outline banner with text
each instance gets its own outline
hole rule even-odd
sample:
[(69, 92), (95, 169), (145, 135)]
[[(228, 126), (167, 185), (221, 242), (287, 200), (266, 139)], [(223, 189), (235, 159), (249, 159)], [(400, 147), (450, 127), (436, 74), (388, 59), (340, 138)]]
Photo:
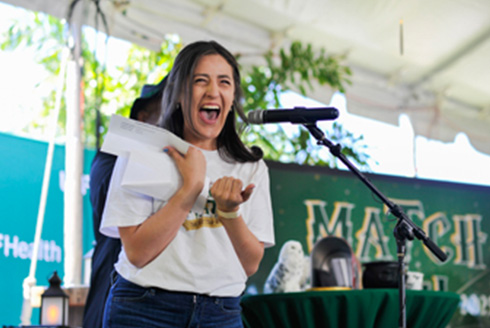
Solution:
[[(488, 236), (490, 232), (490, 187), (376, 175), (366, 175), (386, 197), (402, 207), (410, 219), (425, 231), (429, 238), (450, 256), (443, 264), (417, 239), (408, 243), (406, 260), (410, 270), (424, 272), (424, 289), (458, 292), (461, 296), (461, 304), (451, 323), (451, 327), (490, 326), (490, 284)], [(316, 241), (328, 235), (344, 237), (361, 263), (385, 260), (396, 260), (396, 243), (393, 232), (396, 221), (392, 215), (386, 215), (386, 208), (359, 179), (349, 172), (323, 168), (268, 162), (275, 223), (276, 246), (267, 250), (258, 272), (250, 278), (247, 293), (261, 293), (266, 280), (278, 258), (281, 247), (286, 241), (295, 240), (301, 243), (306, 254), (310, 253)], [(0, 164), (1, 221), (0, 232), (0, 265), (6, 273), (0, 281), (0, 288), (6, 297), (0, 299), (0, 317), (2, 326), (19, 324), (22, 301), (22, 281), (28, 275), (40, 198), (47, 147), (46, 143), (0, 133), (0, 150), (4, 157)], [(55, 148), (44, 223), (38, 255), (37, 280), (39, 285), (46, 285), (50, 275), (56, 269), (63, 278), (64, 255), (63, 244), (63, 223), (64, 147), (57, 144)], [(87, 253), (92, 247), (93, 237), (90, 204), (88, 198), (88, 175), (94, 151), (85, 150), (82, 182), (83, 206), (83, 253)]]
[[(448, 259), (442, 264), (419, 239), (407, 242), (406, 260), (409, 270), (424, 272), (424, 289), (456, 292), (460, 294), (462, 302), (451, 323), (451, 327), (469, 327), (477, 323), (490, 327), (490, 254), (487, 240), (490, 229), (490, 187), (367, 174), (368, 179), (389, 199), (402, 207), (407, 216), (418, 226), (424, 230), (428, 237), (448, 255)], [(296, 240), (302, 243), (306, 255), (310, 253), (316, 241), (328, 235), (343, 237), (350, 245), (361, 263), (373, 261), (397, 261), (397, 247), (393, 231), (397, 222), (394, 216), (386, 214), (387, 208), (360, 179), (350, 172), (314, 167), (268, 162), (271, 179), (271, 189), (275, 222), (276, 246), (267, 250), (259, 271), (250, 281), (249, 290), (261, 292), (265, 281), (276, 262), (282, 245), (289, 240)]]

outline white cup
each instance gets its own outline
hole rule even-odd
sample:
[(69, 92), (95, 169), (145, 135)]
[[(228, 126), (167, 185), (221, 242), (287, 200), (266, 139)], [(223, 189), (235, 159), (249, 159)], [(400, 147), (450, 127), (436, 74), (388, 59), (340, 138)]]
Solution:
[(423, 288), (423, 279), (424, 275), (422, 272), (408, 271), (407, 274), (406, 285), (407, 289), (412, 290), (422, 290)]

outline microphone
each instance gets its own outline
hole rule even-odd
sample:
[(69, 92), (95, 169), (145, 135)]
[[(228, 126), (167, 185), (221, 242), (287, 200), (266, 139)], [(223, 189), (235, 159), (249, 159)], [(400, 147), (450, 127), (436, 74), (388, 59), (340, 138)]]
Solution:
[(286, 122), (296, 124), (303, 124), (314, 123), (320, 120), (334, 120), (339, 116), (339, 112), (336, 108), (332, 107), (307, 108), (303, 107), (295, 107), (292, 109), (281, 109), (259, 110), (253, 110), (248, 113), (248, 119), (249, 123), (254, 124), (281, 123)]

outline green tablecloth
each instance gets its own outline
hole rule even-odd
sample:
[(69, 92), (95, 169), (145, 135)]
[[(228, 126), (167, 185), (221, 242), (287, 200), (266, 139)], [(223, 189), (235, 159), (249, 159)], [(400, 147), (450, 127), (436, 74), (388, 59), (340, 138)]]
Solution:
[[(291, 293), (244, 296), (242, 300), (242, 317), (246, 328), (270, 328), (274, 327), (289, 328), (305, 328), (309, 327), (336, 328), (358, 327), (370, 328), (398, 327), (399, 310), (398, 289), (366, 289), (362, 290), (332, 291), (312, 291)], [(446, 327), (458, 306), (460, 299), (458, 294), (449, 292), (421, 291), (406, 290), (406, 315), (408, 328), (429, 328)]]

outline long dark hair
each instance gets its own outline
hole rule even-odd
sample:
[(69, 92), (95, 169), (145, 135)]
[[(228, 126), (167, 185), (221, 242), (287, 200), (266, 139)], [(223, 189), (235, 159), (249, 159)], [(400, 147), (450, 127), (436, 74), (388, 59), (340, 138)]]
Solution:
[[(162, 101), (162, 113), (158, 125), (183, 138), (184, 119), (183, 114), (183, 110), (190, 111), (190, 99), (192, 99), (192, 77), (197, 64), (202, 57), (208, 55), (217, 54), (223, 57), (232, 67), (235, 86), (235, 91), (232, 109), (226, 119), (225, 124), (217, 139), (217, 147), (221, 158), (229, 162), (252, 162), (257, 161), (262, 158), (262, 152), (260, 148), (256, 147), (249, 148), (244, 145), (239, 136), (236, 125), (236, 117), (235, 112), (239, 115), (244, 122), (248, 122), (241, 105), (241, 100), (243, 96), (241, 86), (239, 69), (235, 57), (221, 45), (214, 41), (199, 41), (190, 44), (183, 48), (176, 57), (173, 67), (168, 77), (167, 85), (165, 89)], [(181, 95), (188, 100), (182, 106), (179, 101)]]

